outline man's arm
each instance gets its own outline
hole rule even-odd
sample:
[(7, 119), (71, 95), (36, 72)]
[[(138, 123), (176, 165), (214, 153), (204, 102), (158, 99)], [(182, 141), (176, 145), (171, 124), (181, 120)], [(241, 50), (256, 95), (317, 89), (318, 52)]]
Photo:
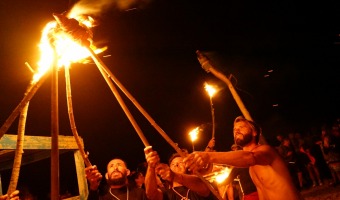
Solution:
[(85, 174), (90, 186), (89, 185), (90, 190), (94, 191), (98, 190), (98, 188), (102, 179), (102, 175), (97, 168), (96, 164), (85, 168)]
[(87, 167), (86, 166), (85, 171), (86, 177), (89, 184), (89, 194), (87, 199), (90, 200), (95, 200), (99, 199), (99, 193), (98, 188), (102, 179), (102, 175), (97, 168), (97, 166), (95, 165)]
[(145, 183), (144, 181), (146, 194), (149, 200), (161, 200), (163, 199), (163, 195), (162, 191), (158, 188), (157, 180), (157, 176), (155, 168), (159, 163), (160, 160), (158, 155), (156, 151), (153, 151), (151, 147), (149, 146), (144, 149), (146, 160), (148, 164), (147, 170), (145, 178)]
[(207, 165), (207, 163), (215, 163), (226, 164), (231, 166), (240, 167), (249, 167), (255, 165), (270, 165), (274, 159), (276, 154), (274, 149), (268, 145), (262, 145), (251, 151), (246, 151), (242, 150), (238, 151), (218, 152), (195, 152), (188, 155), (184, 160), (186, 166), (191, 170), (195, 170)]
[(206, 197), (210, 195), (210, 191), (208, 187), (200, 178), (195, 175), (181, 174), (179, 174), (172, 172), (174, 174), (173, 177), (173, 182), (177, 182), (195, 192), (201, 196)]

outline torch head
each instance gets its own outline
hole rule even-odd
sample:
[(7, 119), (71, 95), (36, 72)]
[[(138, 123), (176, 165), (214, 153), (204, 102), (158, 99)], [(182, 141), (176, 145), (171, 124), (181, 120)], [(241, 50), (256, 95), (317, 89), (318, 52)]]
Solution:
[(92, 37), (93, 37), (92, 33), (89, 28), (88, 28), (80, 23), (76, 19), (72, 18), (68, 18), (64, 15), (63, 14), (59, 14), (53, 13), (53, 15), (61, 30), (70, 35), (74, 40), (79, 42), (82, 45), (86, 46), (90, 46), (92, 41)]
[(197, 57), (200, 63), (202, 68), (207, 72), (209, 73), (210, 72), (210, 68), (212, 68), (211, 63), (210, 65), (209, 59), (198, 50), (196, 51)]

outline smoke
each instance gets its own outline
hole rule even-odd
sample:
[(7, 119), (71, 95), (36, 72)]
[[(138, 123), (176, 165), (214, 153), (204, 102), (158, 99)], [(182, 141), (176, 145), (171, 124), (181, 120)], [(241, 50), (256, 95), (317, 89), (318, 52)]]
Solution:
[(69, 18), (75, 18), (76, 16), (85, 15), (98, 16), (107, 10), (114, 7), (119, 9), (120, 10), (127, 10), (132, 8), (133, 7), (139, 7), (147, 4), (152, 0), (80, 0), (73, 6), (68, 15)]

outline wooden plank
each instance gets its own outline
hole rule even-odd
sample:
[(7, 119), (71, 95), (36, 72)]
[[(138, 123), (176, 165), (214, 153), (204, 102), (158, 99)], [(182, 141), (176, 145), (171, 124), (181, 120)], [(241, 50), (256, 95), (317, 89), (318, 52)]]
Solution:
[[(51, 137), (47, 136), (24, 136), (24, 149), (51, 149)], [(75, 140), (73, 136), (67, 136), (59, 135), (58, 139), (59, 145), (59, 149), (78, 149), (78, 147)], [(16, 149), (17, 137), (17, 135), (5, 134), (4, 135), (0, 140), (0, 149)]]
[(86, 177), (85, 172), (85, 166), (83, 158), (79, 150), (78, 150), (74, 152), (75, 163), (77, 176), (78, 182), (79, 196), (80, 200), (86, 200), (88, 196), (89, 191), (88, 190), (88, 186)]
[[(86, 200), (88, 195), (88, 189), (87, 180), (85, 176), (85, 164), (83, 159), (81, 155), (76, 141), (73, 136), (67, 136), (59, 135), (58, 139), (59, 154), (70, 151), (74, 151), (74, 155), (79, 191), (79, 196), (68, 198), (70, 200)], [(43, 159), (49, 158), (51, 153), (51, 137), (47, 136), (24, 136), (24, 152), (22, 160), (22, 165), (36, 162)], [(17, 144), (17, 135), (5, 134), (0, 140), (0, 171), (11, 169), (13, 166), (13, 162), (15, 151)], [(2, 193), (1, 176), (0, 177), (0, 194)], [(83, 144), (82, 138), (81, 143)]]

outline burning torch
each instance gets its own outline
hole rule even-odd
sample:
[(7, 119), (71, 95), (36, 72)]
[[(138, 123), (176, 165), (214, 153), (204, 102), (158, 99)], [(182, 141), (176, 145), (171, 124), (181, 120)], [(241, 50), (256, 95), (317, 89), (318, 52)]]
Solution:
[(209, 83), (205, 83), (204, 86), (204, 87), (210, 98), (210, 104), (212, 120), (212, 138), (216, 137), (215, 136), (215, 121), (214, 108), (212, 99), (214, 95), (215, 95), (217, 91), (213, 86), (208, 84)]
[(189, 135), (191, 139), (192, 145), (192, 151), (195, 151), (194, 144), (194, 142), (198, 139), (199, 127), (196, 127), (196, 128), (189, 132)]

